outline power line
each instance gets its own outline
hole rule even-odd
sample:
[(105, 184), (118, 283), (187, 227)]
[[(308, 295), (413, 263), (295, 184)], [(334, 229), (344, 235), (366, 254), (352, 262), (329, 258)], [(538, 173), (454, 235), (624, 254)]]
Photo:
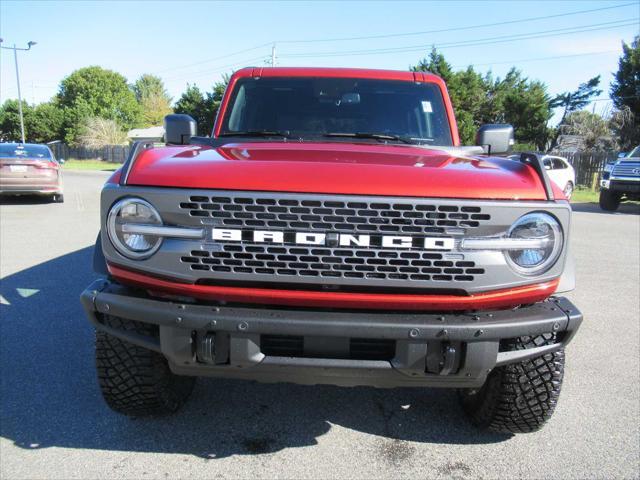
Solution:
[[(588, 102), (592, 103), (604, 101), (614, 101), (610, 98), (598, 98), (596, 99), (591, 100)], [(632, 96), (628, 96), (618, 97), (618, 99), (623, 99), (640, 98), (640, 95), (630, 95)]]
[(194, 66), (200, 65), (222, 59), (237, 55), (262, 48), (273, 44), (273, 42), (269, 42), (264, 44), (263, 44), (252, 47), (234, 52), (220, 56), (211, 58), (197, 62), (180, 66), (172, 67), (154, 72), (157, 74), (187, 68)]
[(192, 78), (218, 72), (230, 68), (237, 66), (244, 66), (253, 62), (263, 60), (268, 57), (264, 55), (262, 56), (256, 57), (249, 59), (241, 60), (237, 62), (225, 65), (221, 65), (215, 66), (210, 69), (204, 70), (188, 73), (184, 73), (171, 77), (163, 79), (167, 81), (186, 78)]
[(298, 43), (325, 43), (334, 42), (391, 38), (413, 36), (428, 34), (450, 32), (506, 25), (563, 17), (614, 9), (638, 5), (634, 2), (594, 9), (577, 11), (551, 15), (504, 21), (492, 23), (459, 27), (454, 27), (443, 29), (414, 32), (352, 37), (332, 38), (328, 39), (288, 40), (280, 40), (275, 43), (287, 43), (291, 44)]
[(469, 66), (487, 66), (505, 64), (513, 64), (530, 62), (551, 60), (560, 59), (598, 55), (614, 53), (620, 53), (616, 50), (610, 50), (606, 51), (594, 52), (589, 52), (578, 54), (574, 54), (554, 56), (542, 57), (523, 59), (518, 59), (501, 61), (481, 63), (475, 63), (455, 65), (451, 68), (463, 68)]
[(470, 25), (462, 27), (455, 27), (443, 29), (414, 32), (388, 34), (368, 36), (336, 38), (331, 39), (287, 40), (283, 40), (275, 42), (269, 42), (244, 49), (227, 54), (202, 60), (198, 62), (168, 68), (154, 72), (156, 74), (168, 72), (205, 64), (251, 51), (266, 47), (275, 43), (286, 43), (290, 44), (301, 43), (312, 43), (376, 39), (401, 37), (466, 30), (521, 23), (576, 15), (601, 11), (622, 8), (637, 4), (635, 3), (627, 3), (618, 5), (586, 10), (577, 11), (551, 15), (512, 20), (478, 25)]
[(629, 26), (637, 24), (638, 18), (619, 20), (611, 22), (573, 27), (521, 34), (502, 36), (456, 42), (427, 45), (413, 45), (391, 48), (342, 51), (315, 52), (296, 54), (280, 54), (281, 57), (301, 58), (316, 57), (333, 57), (397, 53), (417, 51), (421, 51), (432, 46), (439, 49), (485, 45), (538, 38), (544, 38), (586, 32)]
[[(592, 31), (613, 26), (627, 26), (635, 21), (627, 19), (604, 23), (537, 32), (486, 38), (434, 45), (437, 48), (453, 48), (463, 46), (472, 46), (477, 44), (498, 43), (520, 39), (539, 38), (577, 33), (585, 31)], [(252, 62), (263, 60), (268, 56), (266, 55), (243, 60), (225, 65), (217, 65), (209, 69), (188, 73), (184, 73), (164, 79), (168, 81), (184, 78), (192, 78), (206, 75), (237, 66), (250, 64)], [(591, 52), (584, 54), (569, 55), (496, 62), (488, 63), (490, 65), (522, 62), (593, 55), (616, 52), (612, 50), (605, 52)], [(382, 53), (397, 53), (399, 48), (391, 49), (374, 49), (370, 51), (341, 52), (336, 55), (331, 52), (331, 56)], [(303, 58), (315, 56), (315, 54), (284, 54), (278, 56)], [(425, 46), (411, 46), (409, 47), (400, 47), (402, 51), (423, 50)], [(318, 56), (329, 56), (326, 51)], [(623, 22), (623, 25), (611, 25)]]

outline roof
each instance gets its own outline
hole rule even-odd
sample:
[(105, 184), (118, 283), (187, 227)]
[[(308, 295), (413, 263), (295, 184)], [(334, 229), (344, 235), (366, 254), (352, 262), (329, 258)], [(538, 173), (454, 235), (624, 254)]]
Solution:
[(12, 145), (16, 147), (17, 148), (22, 147), (27, 147), (32, 146), (30, 147), (37, 146), (47, 146), (44, 144), (32, 143), (12, 142), (0, 142), (0, 145)]
[(432, 82), (439, 83), (443, 80), (433, 73), (375, 69), (308, 67), (247, 67), (233, 73), (235, 77), (325, 77), (352, 78), (360, 78), (426, 82)]
[(128, 132), (127, 136), (132, 139), (139, 138), (163, 138), (165, 131), (163, 126), (156, 126), (153, 127), (133, 129)]

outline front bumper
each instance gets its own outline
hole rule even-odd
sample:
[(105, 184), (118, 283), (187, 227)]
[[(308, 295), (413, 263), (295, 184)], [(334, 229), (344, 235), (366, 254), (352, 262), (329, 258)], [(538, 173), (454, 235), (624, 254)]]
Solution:
[(615, 178), (605, 179), (601, 180), (600, 185), (602, 189), (610, 190), (614, 192), (626, 193), (633, 194), (640, 194), (640, 177), (638, 178), (628, 179), (621, 179)]
[[(160, 352), (168, 359), (171, 370), (183, 375), (230, 377), (272, 382), (279, 381), (308, 384), (365, 385), (384, 387), (406, 386), (473, 387), (482, 385), (491, 369), (497, 366), (520, 361), (563, 348), (576, 332), (583, 316), (567, 299), (558, 297), (517, 309), (460, 313), (388, 313), (377, 311), (327, 311), (276, 307), (254, 308), (182, 303), (151, 298), (144, 293), (106, 280), (97, 280), (82, 293), (81, 300), (91, 323), (98, 329), (127, 341)], [(109, 327), (103, 320), (109, 315), (153, 324), (159, 326), (157, 337), (144, 337)], [(501, 341), (523, 336), (546, 335), (554, 336), (556, 343), (522, 350), (503, 351)], [(394, 349), (388, 359), (356, 357), (352, 351), (355, 340), (361, 345), (381, 343)], [(300, 345), (298, 354), (279, 354), (265, 345), (274, 338)]]

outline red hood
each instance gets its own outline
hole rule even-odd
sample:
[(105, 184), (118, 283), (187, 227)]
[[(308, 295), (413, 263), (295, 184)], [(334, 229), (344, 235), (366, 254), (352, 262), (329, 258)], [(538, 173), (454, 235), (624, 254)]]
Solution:
[(129, 185), (258, 191), (275, 191), (311, 193), (460, 198), (546, 200), (544, 189), (539, 178), (531, 167), (512, 160), (496, 158), (467, 157), (432, 149), (406, 145), (387, 145), (356, 143), (328, 143), (265, 142), (261, 143), (236, 143), (217, 148), (196, 146), (159, 148), (146, 151), (136, 161), (128, 178)]

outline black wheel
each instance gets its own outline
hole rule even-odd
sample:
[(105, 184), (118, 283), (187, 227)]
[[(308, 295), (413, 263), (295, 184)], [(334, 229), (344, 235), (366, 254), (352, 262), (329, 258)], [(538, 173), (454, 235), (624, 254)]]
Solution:
[[(177, 411), (191, 394), (196, 378), (175, 375), (170, 371), (167, 360), (159, 353), (132, 344), (100, 331), (96, 331), (96, 362), (98, 381), (103, 397), (110, 408), (119, 413), (131, 416), (152, 416), (169, 414)], [(113, 328), (130, 331), (145, 336), (158, 336), (158, 327), (151, 325), (107, 315), (104, 322)]]
[(607, 189), (600, 190), (599, 200), (599, 204), (602, 209), (608, 211), (613, 211), (617, 210), (620, 204), (621, 200), (621, 194), (613, 192)]
[(565, 186), (564, 190), (563, 191), (565, 196), (567, 200), (570, 200), (571, 197), (574, 189), (574, 186), (572, 182), (570, 180)]
[(51, 201), (55, 203), (63, 203), (64, 201), (64, 195), (62, 194), (55, 194), (51, 196)]
[[(483, 429), (500, 433), (528, 433), (540, 429), (553, 413), (559, 397), (563, 377), (565, 358), (563, 349), (521, 362), (495, 368), (489, 375), (484, 385), (479, 389), (467, 389), (459, 391), (463, 408), (474, 424)], [(506, 346), (510, 350), (518, 350), (545, 345), (555, 342), (555, 334), (546, 334), (535, 337), (524, 337), (508, 342)]]

